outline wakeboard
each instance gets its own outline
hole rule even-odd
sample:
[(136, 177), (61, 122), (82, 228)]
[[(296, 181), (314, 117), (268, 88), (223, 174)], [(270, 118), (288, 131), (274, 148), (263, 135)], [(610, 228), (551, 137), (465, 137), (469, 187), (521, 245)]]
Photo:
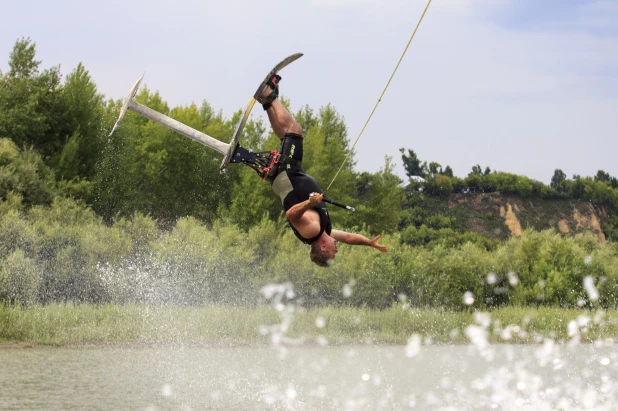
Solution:
[(236, 150), (241, 135), (254, 105), (266, 86), (266, 83), (277, 73), (291, 63), (303, 56), (303, 53), (296, 53), (287, 57), (277, 64), (266, 76), (244, 110), (240, 120), (237, 125), (235, 131), (231, 140), (228, 152), (224, 156), (223, 160), (220, 167), (220, 171), (225, 170), (229, 164)]

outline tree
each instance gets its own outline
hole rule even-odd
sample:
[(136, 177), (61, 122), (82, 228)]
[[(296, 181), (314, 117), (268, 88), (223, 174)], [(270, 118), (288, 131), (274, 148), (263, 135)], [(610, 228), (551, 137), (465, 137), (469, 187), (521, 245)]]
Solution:
[(594, 181), (611, 182), (612, 176), (611, 178), (610, 174), (602, 170), (598, 170), (598, 171), (594, 178)]
[(10, 69), (7, 74), (9, 78), (18, 79), (27, 79), (35, 77), (38, 73), (38, 68), (41, 62), (34, 59), (36, 52), (34, 42), (33, 44), (29, 38), (22, 38), (16, 42), (14, 47), (10, 55), (9, 65)]
[(53, 67), (39, 73), (40, 61), (35, 60), (36, 49), (34, 44), (28, 38), (17, 41), (10, 55), (9, 65), (10, 70), (0, 77), (0, 84), (4, 84), (0, 90), (0, 137), (10, 137), (22, 149), (32, 145), (40, 152), (46, 162), (54, 155), (60, 152), (66, 136), (58, 132), (64, 127), (63, 106), (63, 100), (60, 95), (62, 90), (59, 67)]
[(436, 174), (427, 179), (426, 187), (428, 192), (436, 195), (445, 197), (453, 192), (453, 183), (451, 178), (446, 176), (442, 174)]
[(373, 174), (365, 172), (358, 176), (356, 180), (358, 185), (358, 197), (361, 201), (357, 207), (358, 211), (357, 221), (358, 225), (365, 224), (368, 230), (375, 234), (386, 232), (390, 232), (396, 230), (401, 220), (402, 201), (404, 193), (402, 187), (400, 186), (401, 180), (394, 172), (394, 165), (391, 157), (386, 156), (384, 165), (378, 172)]
[(479, 175), (479, 176), (483, 174), (482, 171), (481, 166), (477, 164), (478, 165), (473, 166), (472, 169), (471, 173), (467, 174), (470, 176), (471, 175)]
[(451, 167), (447, 165), (445, 169), (444, 170), (443, 174), (446, 176), (453, 178), (454, 176), (453, 171)]
[(310, 129), (302, 128), (305, 136), (304, 143), (303, 168), (306, 173), (314, 177), (323, 190), (327, 189), (328, 185), (335, 176), (340, 166), (344, 165), (332, 186), (328, 191), (331, 198), (339, 198), (342, 202), (352, 200), (354, 193), (354, 180), (355, 176), (353, 170), (355, 163), (353, 151), (344, 164), (344, 160), (349, 153), (349, 142), (347, 136), (347, 129), (344, 119), (330, 104), (321, 108), (317, 114), (303, 116), (303, 123), (313, 124)]
[(53, 171), (47, 166), (43, 162), (40, 155), (32, 148), (28, 148), (24, 150), (20, 150), (12, 140), (5, 138), (0, 138), (0, 201), (4, 201), (12, 195), (18, 195), (23, 199), (23, 203), (27, 206), (46, 204), (50, 203), (55, 193), (55, 183)]
[(485, 170), (483, 174), (485, 176), (489, 176), (487, 175), (491, 174), (491, 170), (490, 167), (487, 166), (485, 169)]
[[(61, 96), (64, 101), (64, 109), (62, 117), (64, 121), (64, 138), (66, 142), (60, 155), (61, 159), (68, 160), (70, 154), (77, 157), (71, 160), (78, 165), (75, 169), (68, 169), (59, 164), (61, 175), (68, 179), (75, 177), (81, 177), (90, 180), (94, 177), (96, 166), (106, 138), (107, 131), (102, 127), (103, 113), (103, 96), (97, 92), (97, 88), (84, 66), (80, 62), (76, 69), (67, 76)], [(68, 149), (70, 153), (64, 153)]]
[(408, 149), (408, 153), (406, 156), (404, 147), (399, 150), (402, 154), (402, 159), (404, 168), (408, 177), (416, 176), (425, 177), (427, 174), (427, 162), (422, 163), (416, 154), (412, 149)]
[(442, 167), (439, 163), (435, 162), (430, 162), (429, 166), (429, 170), (432, 175), (441, 174), (442, 174)]
[(564, 186), (563, 184), (566, 179), (566, 174), (560, 169), (555, 169), (554, 174), (551, 180), (550, 186), (554, 189), (558, 191), (563, 191)]

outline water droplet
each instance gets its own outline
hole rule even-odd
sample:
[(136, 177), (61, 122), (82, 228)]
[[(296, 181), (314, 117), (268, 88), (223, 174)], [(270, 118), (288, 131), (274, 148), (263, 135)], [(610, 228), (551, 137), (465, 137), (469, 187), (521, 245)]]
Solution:
[(364, 381), (369, 381), (370, 377), (370, 375), (365, 373), (365, 375), (364, 373), (361, 377), (361, 379)]
[(167, 384), (166, 384), (162, 387), (161, 394), (162, 396), (167, 397), (171, 397), (172, 395), (172, 390), (171, 385)]
[(420, 335), (416, 334), (413, 334), (409, 339), (405, 348), (405, 352), (407, 357), (411, 358), (416, 356), (420, 353), (421, 345), (421, 339)]
[(588, 266), (592, 263), (592, 257), (590, 256), (586, 256), (584, 259), (584, 263), (587, 267)]
[(472, 292), (468, 291), (466, 291), (463, 296), (463, 302), (464, 304), (469, 306), (473, 304), (475, 300), (474, 295)]
[(585, 315), (579, 315), (577, 318), (577, 322), (579, 327), (585, 327), (590, 323), (591, 319), (589, 316)]
[(599, 298), (599, 293), (594, 283), (594, 280), (592, 276), (585, 276), (583, 284), (589, 299), (594, 302), (598, 300)]
[(519, 283), (519, 279), (516, 273), (512, 271), (511, 271), (507, 273), (509, 284), (513, 287), (517, 286)]
[(316, 327), (320, 328), (324, 328), (326, 324), (326, 322), (324, 318), (322, 317), (317, 317), (316, 320), (315, 325), (316, 323)]
[(342, 292), (344, 297), (347, 298), (351, 297), (353, 292), (352, 289), (352, 287), (348, 284), (344, 284)]
[(576, 321), (575, 320), (571, 320), (568, 325), (568, 335), (569, 337), (573, 337), (579, 333), (579, 329)]
[(496, 284), (497, 280), (497, 276), (495, 273), (491, 272), (487, 275), (487, 283), (491, 285)]
[(286, 396), (287, 394), (288, 399), (295, 399), (297, 396), (297, 392), (293, 387), (289, 387), (286, 391)]

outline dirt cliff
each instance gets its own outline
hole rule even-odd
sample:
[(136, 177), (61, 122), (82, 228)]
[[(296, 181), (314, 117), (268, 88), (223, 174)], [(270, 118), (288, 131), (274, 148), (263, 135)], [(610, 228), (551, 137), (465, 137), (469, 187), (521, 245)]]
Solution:
[(580, 232), (589, 231), (596, 235), (600, 242), (605, 242), (605, 236), (602, 230), (602, 222), (606, 215), (605, 210), (595, 207), (592, 203), (579, 200), (549, 200), (538, 198), (523, 198), (515, 196), (504, 196), (499, 193), (480, 194), (470, 193), (468, 194), (450, 194), (448, 201), (448, 214), (453, 214), (466, 225), (466, 229), (491, 238), (518, 236), (527, 228), (542, 230), (552, 228), (566, 235), (573, 235)]

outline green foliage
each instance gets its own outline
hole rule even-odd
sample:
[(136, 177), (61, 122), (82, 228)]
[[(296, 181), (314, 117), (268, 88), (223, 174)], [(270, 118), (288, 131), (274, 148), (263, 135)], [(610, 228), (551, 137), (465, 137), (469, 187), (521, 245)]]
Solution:
[[(305, 305), (344, 305), (386, 308), (404, 296), (416, 307), (439, 306), (455, 309), (467, 309), (461, 298), (470, 291), (475, 297), (474, 307), (481, 308), (503, 305), (541, 305), (575, 307), (583, 301), (590, 306), (613, 307), (618, 301), (618, 251), (612, 243), (601, 244), (590, 234), (567, 238), (550, 231), (541, 232), (527, 231), (520, 237), (501, 242), (470, 233), (461, 234), (448, 227), (434, 229), (409, 225), (399, 236), (385, 235), (381, 240), (391, 250), (387, 255), (365, 247), (341, 246), (335, 265), (328, 269), (317, 267), (308, 260), (309, 247), (298, 244), (283, 218), (275, 222), (265, 217), (247, 232), (223, 219), (210, 226), (190, 217), (178, 220), (170, 230), (161, 230), (152, 218), (138, 213), (129, 218), (122, 217), (108, 226), (90, 209), (72, 200), (57, 199), (48, 207), (36, 206), (24, 214), (12, 209), (0, 217), (0, 254), (11, 257), (3, 267), (2, 300), (49, 303), (56, 301), (138, 303), (184, 305), (222, 304), (251, 305), (258, 301), (258, 290), (266, 284), (290, 282)], [(599, 300), (591, 299), (583, 285), (585, 277), (591, 277), (599, 292)], [(453, 224), (447, 217), (435, 219), (436, 226)], [(17, 282), (14, 274), (27, 269), (28, 276)]]
[(97, 88), (84, 66), (80, 62), (75, 70), (68, 75), (62, 89), (62, 98), (64, 102), (63, 118), (65, 119), (65, 137), (68, 138), (62, 151), (58, 168), (62, 172), (59, 174), (68, 180), (78, 176), (90, 180), (94, 177), (97, 163), (99, 162), (106, 136), (106, 130), (102, 126), (104, 108), (103, 103), (103, 96), (97, 92)]
[(39, 289), (40, 277), (41, 275), (39, 269), (31, 258), (26, 257), (23, 250), (17, 249), (0, 261), (0, 299), (13, 304), (20, 304), (27, 305), (36, 302)]
[(22, 149), (32, 146), (42, 154), (44, 159), (57, 153), (61, 147), (62, 141), (58, 133), (63, 118), (58, 116), (62, 111), (59, 67), (55, 67), (39, 72), (40, 61), (35, 60), (35, 44), (28, 39), (20, 39), (16, 43), (10, 56), (9, 64), (10, 70), (0, 77), (0, 82), (4, 85), (0, 90), (0, 136), (11, 138)]
[(451, 167), (450, 166), (446, 166), (444, 171), (444, 175), (452, 178), (453, 177), (454, 177), (453, 171)]
[(435, 162), (431, 162), (429, 165), (429, 169), (430, 173), (434, 175), (443, 173), (442, 172), (442, 167), (439, 163)]
[(431, 228), (424, 224), (419, 227), (411, 226), (406, 227), (401, 233), (401, 238), (404, 243), (413, 246), (418, 246), (427, 247), (430, 249), (440, 246), (447, 248), (455, 248), (463, 245), (467, 243), (472, 243), (486, 250), (492, 250), (497, 247), (498, 241), (489, 239), (475, 232), (466, 232), (462, 233), (450, 228)]
[(12, 211), (23, 211), (23, 200), (21, 196), (10, 191), (7, 195), (5, 200), (0, 199), (0, 217)]
[(39, 204), (45, 204), (50, 202), (55, 190), (55, 181), (53, 171), (43, 163), (40, 155), (32, 148), (28, 148), (24, 150), (20, 150), (11, 140), (5, 138), (0, 140), (0, 200), (6, 200), (9, 195), (18, 195), (23, 203), (29, 206)]
[[(303, 129), (305, 137), (304, 146), (303, 168), (307, 174), (312, 175), (321, 186), (325, 186), (334, 178), (337, 171), (348, 154), (349, 144), (347, 136), (347, 128), (343, 118), (330, 104), (319, 110), (318, 115), (313, 118), (305, 120), (314, 125), (309, 129)], [(352, 156), (344, 165), (337, 178), (336, 182), (329, 191), (329, 195), (345, 203), (354, 192), (354, 177), (353, 168), (355, 164)], [(301, 117), (310, 117), (310, 114), (303, 113)]]
[(402, 154), (402, 160), (404, 168), (408, 177), (417, 176), (421, 177), (425, 177), (428, 171), (426, 162), (422, 163), (416, 154), (412, 149), (408, 149), (408, 154), (405, 154), (405, 149), (400, 147), (400, 151)]
[(481, 166), (477, 164), (478, 165), (476, 165), (472, 167), (472, 171), (469, 173), (469, 177), (471, 175), (483, 175)]
[(48, 207), (33, 207), (26, 215), (20, 216), (13, 213), (8, 213), (6, 224), (10, 228), (9, 233), (14, 233), (17, 229), (28, 234), (27, 238), (22, 235), (10, 234), (25, 245), (21, 246), (25, 253), (36, 261), (37, 266), (43, 274), (39, 292), (40, 302), (73, 300), (80, 301), (98, 302), (107, 298), (96, 268), (101, 264), (119, 263), (121, 256), (126, 255), (130, 247), (130, 242), (120, 237), (118, 229), (105, 227), (93, 211), (71, 200), (58, 198)]
[(550, 185), (551, 187), (552, 188), (558, 191), (562, 192), (564, 187), (563, 186), (564, 181), (566, 181), (566, 174), (560, 169), (556, 169), (553, 176), (552, 177)]
[(390, 157), (386, 157), (384, 167), (378, 172), (374, 174), (366, 173), (362, 173), (357, 179), (357, 198), (360, 203), (357, 209), (354, 222), (358, 225), (365, 225), (368, 230), (374, 233), (388, 232), (392, 232), (396, 230), (401, 220), (401, 211), (403, 196), (404, 195), (400, 178), (394, 174), (394, 166)]
[(435, 175), (428, 176), (426, 180), (425, 187), (427, 193), (438, 196), (446, 197), (453, 192), (453, 179), (445, 175), (439, 174), (433, 174)]

